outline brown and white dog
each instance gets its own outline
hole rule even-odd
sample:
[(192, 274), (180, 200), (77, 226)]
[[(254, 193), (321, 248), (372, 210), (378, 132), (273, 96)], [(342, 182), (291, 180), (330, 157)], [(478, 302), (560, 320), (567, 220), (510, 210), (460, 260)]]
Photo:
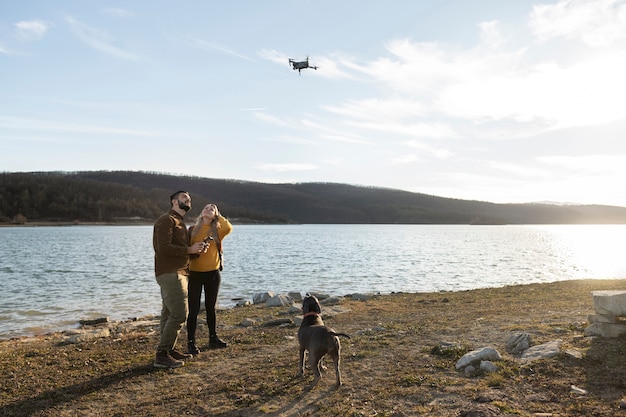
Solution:
[(315, 375), (315, 378), (309, 387), (309, 389), (313, 388), (319, 381), (321, 377), (321, 365), (320, 361), (325, 354), (329, 354), (333, 360), (336, 373), (336, 386), (342, 386), (340, 367), (340, 352), (341, 348), (338, 336), (350, 338), (350, 336), (344, 333), (337, 333), (332, 329), (324, 325), (321, 315), (321, 307), (317, 298), (307, 293), (302, 302), (303, 320), (298, 331), (298, 339), (300, 347), (299, 354), (299, 368), (298, 377), (304, 374), (304, 353), (308, 350), (309, 364)]

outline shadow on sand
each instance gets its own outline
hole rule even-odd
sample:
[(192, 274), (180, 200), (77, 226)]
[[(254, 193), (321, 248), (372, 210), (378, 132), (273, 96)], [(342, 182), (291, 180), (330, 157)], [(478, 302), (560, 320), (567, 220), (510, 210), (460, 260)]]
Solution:
[(588, 350), (582, 360), (586, 375), (586, 386), (582, 387), (590, 392), (589, 393), (605, 400), (614, 401), (621, 399), (626, 391), (626, 336), (611, 338), (594, 337)]
[(159, 370), (153, 367), (152, 364), (139, 366), (110, 374), (105, 374), (90, 381), (46, 391), (34, 397), (28, 398), (12, 403), (0, 406), (0, 416), (28, 416), (33, 414), (64, 403), (74, 401), (84, 396), (101, 390), (129, 379), (149, 374)]

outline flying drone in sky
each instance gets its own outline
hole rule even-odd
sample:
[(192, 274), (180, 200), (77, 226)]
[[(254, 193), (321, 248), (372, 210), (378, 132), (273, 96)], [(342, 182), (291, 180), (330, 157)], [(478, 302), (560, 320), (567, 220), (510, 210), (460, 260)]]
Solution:
[(301, 75), (301, 70), (303, 69), (310, 68), (316, 70), (318, 69), (318, 67), (309, 65), (309, 59), (308, 57), (303, 61), (297, 61), (293, 59), (289, 59), (289, 62), (293, 69), (293, 70), (297, 70)]

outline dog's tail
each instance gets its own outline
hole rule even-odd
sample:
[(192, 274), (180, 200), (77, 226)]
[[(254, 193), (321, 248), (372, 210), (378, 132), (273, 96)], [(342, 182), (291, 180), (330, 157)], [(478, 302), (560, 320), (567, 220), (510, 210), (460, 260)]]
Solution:
[(342, 333), (333, 332), (329, 332), (330, 335), (333, 336), (342, 336), (347, 338), (350, 339), (350, 336), (348, 334)]

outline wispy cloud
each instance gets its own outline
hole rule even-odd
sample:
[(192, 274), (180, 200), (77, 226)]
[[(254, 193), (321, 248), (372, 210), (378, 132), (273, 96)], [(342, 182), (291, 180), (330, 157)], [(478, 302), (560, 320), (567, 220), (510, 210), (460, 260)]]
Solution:
[(324, 109), (338, 115), (368, 120), (401, 120), (427, 116), (430, 112), (429, 108), (418, 101), (413, 100), (408, 97), (392, 97), (388, 98), (382, 98), (355, 100), (349, 100), (339, 106), (323, 106)]
[(265, 112), (259, 112), (254, 113), (255, 118), (269, 124), (280, 127), (294, 127), (294, 123), (290, 121), (269, 114)]
[(6, 48), (0, 43), (0, 54), (9, 55), (15, 55), (18, 53), (13, 52)]
[(71, 31), (82, 41), (91, 48), (119, 58), (130, 60), (137, 60), (140, 58), (137, 55), (127, 51), (114, 45), (115, 41), (107, 32), (84, 24), (68, 16), (66, 20), (70, 26)]
[(268, 60), (275, 63), (285, 65), (289, 65), (289, 61), (290, 57), (276, 50), (263, 49), (258, 52), (259, 57), (263, 59)]
[(189, 39), (189, 43), (194, 46), (199, 47), (206, 50), (213, 50), (242, 59), (252, 62), (254, 62), (254, 59), (242, 54), (235, 51), (227, 47), (216, 42), (209, 41), (205, 41), (197, 38), (192, 37)]
[(14, 24), (16, 31), (16, 37), (23, 41), (35, 41), (43, 38), (52, 25), (51, 23), (46, 22), (38, 20), (31, 20), (27, 21), (21, 21)]

